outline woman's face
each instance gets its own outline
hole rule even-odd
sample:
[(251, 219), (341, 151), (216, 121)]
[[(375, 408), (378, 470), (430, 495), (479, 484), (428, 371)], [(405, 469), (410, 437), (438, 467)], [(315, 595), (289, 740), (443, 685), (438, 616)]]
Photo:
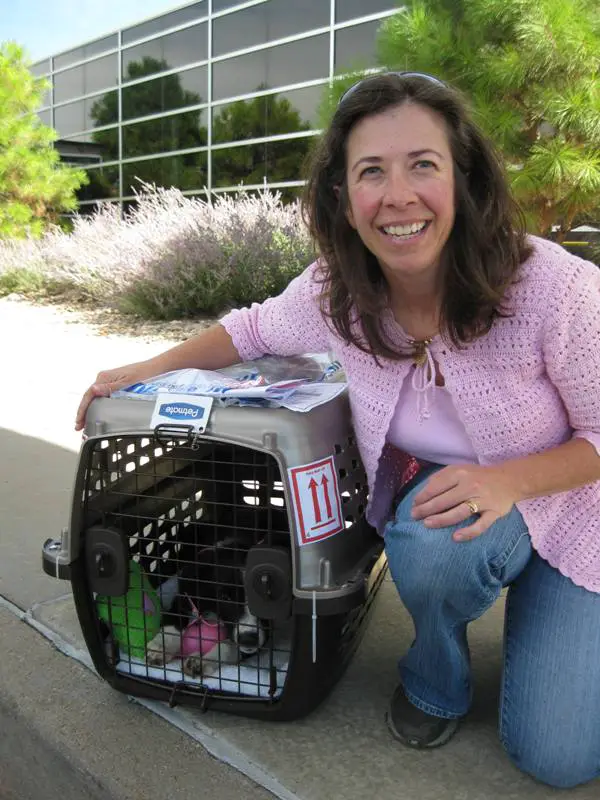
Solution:
[(440, 257), (452, 229), (455, 217), (453, 161), (444, 119), (428, 108), (408, 101), (363, 119), (354, 126), (348, 137), (346, 159), (348, 194), (347, 220), (356, 230), (367, 248), (375, 255), (390, 285), (407, 285), (407, 279), (426, 285), (435, 282), (440, 263)]

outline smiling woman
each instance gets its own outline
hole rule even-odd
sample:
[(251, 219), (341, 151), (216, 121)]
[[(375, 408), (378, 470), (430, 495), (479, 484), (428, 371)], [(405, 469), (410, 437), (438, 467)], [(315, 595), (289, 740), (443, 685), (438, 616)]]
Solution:
[(313, 156), (303, 208), (321, 255), (281, 295), (229, 313), (217, 325), (154, 359), (100, 373), (83, 398), (77, 424), (81, 427), (90, 399), (157, 374), (186, 367), (214, 369), (267, 354), (289, 355), (332, 350), (345, 368), (355, 433), (369, 480), (368, 521), (383, 534), (391, 574), (415, 625), (415, 640), (399, 662), (400, 682), (390, 701), (386, 720), (392, 735), (407, 747), (432, 748), (447, 743), (469, 710), (473, 698), (467, 626), (493, 604), (504, 586), (509, 586), (500, 731), (508, 755), (520, 769), (553, 786), (575, 786), (600, 775), (600, 404), (591, 401), (600, 391), (600, 271), (552, 243), (527, 235), (493, 148), (476, 127), (459, 93), (430, 75), (389, 73), (365, 78), (344, 95)]

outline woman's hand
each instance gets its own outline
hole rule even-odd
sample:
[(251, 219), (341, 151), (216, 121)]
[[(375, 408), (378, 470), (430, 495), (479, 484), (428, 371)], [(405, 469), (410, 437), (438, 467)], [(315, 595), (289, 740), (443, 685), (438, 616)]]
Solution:
[(135, 383), (152, 377), (154, 373), (150, 373), (146, 362), (139, 362), (114, 369), (100, 372), (93, 383), (84, 394), (79, 406), (76, 417), (75, 426), (76, 431), (83, 429), (85, 425), (85, 419), (88, 407), (94, 398), (102, 396), (110, 397), (111, 393)]
[(453, 540), (460, 541), (472, 539), (484, 533), (495, 521), (509, 512), (516, 501), (521, 498), (508, 470), (500, 466), (462, 465), (452, 465), (439, 470), (427, 481), (424, 488), (415, 496), (412, 511), (412, 518), (422, 520), (428, 528), (441, 528), (459, 523), (472, 516), (474, 512), (469, 506), (469, 501), (476, 504), (478, 510), (476, 523), (456, 531), (453, 535)]

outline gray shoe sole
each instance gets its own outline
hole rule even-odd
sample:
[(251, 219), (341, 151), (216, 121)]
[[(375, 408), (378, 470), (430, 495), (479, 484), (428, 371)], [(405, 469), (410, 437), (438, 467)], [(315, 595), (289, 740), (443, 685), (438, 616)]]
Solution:
[(460, 722), (460, 719), (448, 719), (447, 724), (439, 736), (430, 742), (424, 743), (417, 738), (404, 735), (398, 731), (391, 718), (391, 714), (386, 711), (385, 718), (389, 730), (394, 739), (406, 746), (415, 749), (431, 749), (439, 747), (447, 743), (453, 737), (457, 730)]

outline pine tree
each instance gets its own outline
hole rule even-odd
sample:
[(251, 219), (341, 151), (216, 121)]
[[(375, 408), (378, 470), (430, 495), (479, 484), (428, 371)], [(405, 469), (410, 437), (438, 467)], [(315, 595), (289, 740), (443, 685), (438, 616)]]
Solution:
[(403, 8), (383, 23), (379, 32), (377, 48), (380, 65), (388, 69), (421, 71), (438, 76), (462, 90), (481, 125), (504, 158), (513, 189), (527, 217), (530, 231), (562, 241), (572, 226), (588, 221), (600, 222), (600, 5), (597, 0), (407, 0)]
[(50, 128), (42, 124), (36, 114), (47, 84), (44, 80), (36, 79), (29, 72), (22, 49), (13, 42), (0, 45), (0, 238), (40, 235), (49, 223), (57, 221), (59, 213), (74, 210), (77, 206), (75, 191), (86, 179), (84, 172), (61, 165), (59, 155), (52, 145), (58, 135)]

